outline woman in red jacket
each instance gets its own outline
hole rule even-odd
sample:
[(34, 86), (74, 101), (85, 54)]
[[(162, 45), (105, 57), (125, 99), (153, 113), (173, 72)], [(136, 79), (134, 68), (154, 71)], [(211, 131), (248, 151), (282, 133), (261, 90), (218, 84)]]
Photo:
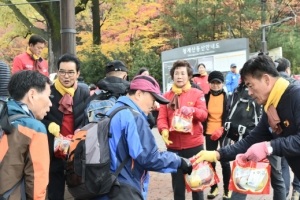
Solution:
[(205, 65), (202, 63), (200, 63), (197, 68), (198, 71), (200, 75), (199, 77), (196, 77), (193, 79), (194, 83), (195, 83), (200, 86), (205, 94), (207, 94), (208, 93), (210, 89), (208, 81), (208, 74), (207, 74)]
[[(197, 89), (191, 87), (190, 80), (193, 74), (192, 68), (188, 62), (184, 60), (178, 60), (173, 65), (170, 71), (170, 74), (174, 82), (170, 91), (164, 94), (164, 97), (171, 101), (168, 105), (161, 105), (157, 123), (159, 131), (162, 135), (162, 137), (167, 146), (168, 151), (175, 152), (180, 156), (187, 158), (189, 158), (196, 154), (203, 149), (203, 144), (204, 140), (203, 133), (203, 128), (201, 122), (205, 121), (207, 117), (207, 111), (203, 92)], [(174, 111), (177, 110), (182, 114), (186, 116), (193, 115), (192, 126), (193, 126), (192, 131), (188, 133), (177, 131), (169, 131), (171, 127)], [(181, 170), (178, 170), (177, 173), (172, 173), (172, 183), (174, 194), (174, 200), (185, 200), (185, 185), (184, 176)], [(203, 192), (193, 192), (192, 194), (193, 200), (204, 200)]]

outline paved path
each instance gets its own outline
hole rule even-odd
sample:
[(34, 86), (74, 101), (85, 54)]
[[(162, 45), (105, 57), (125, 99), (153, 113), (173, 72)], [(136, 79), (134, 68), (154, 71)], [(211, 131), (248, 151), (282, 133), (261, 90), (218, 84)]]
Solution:
[[(173, 192), (171, 184), (171, 175), (169, 174), (165, 174), (153, 172), (150, 172), (150, 178), (149, 191), (148, 195), (147, 200), (173, 200)], [(272, 196), (273, 190), (271, 190), (271, 194), (267, 195), (248, 195), (247, 200), (273, 200)], [(165, 144), (164, 143), (156, 128), (153, 128), (153, 133), (156, 139), (158, 147), (162, 151), (166, 150)], [(220, 163), (217, 163), (217, 167), (216, 170), (219, 177), (220, 178), (219, 189), (222, 189), (223, 185), (221, 179), (222, 181), (222, 176)], [(215, 200), (222, 200), (223, 191), (220, 191), (220, 195), (215, 198)], [(65, 199), (69, 199), (68, 200), (72, 199), (70, 195), (67, 191), (67, 188), (66, 190)], [(191, 193), (187, 193), (186, 196), (186, 200), (192, 200)], [(209, 191), (209, 189), (204, 190), (205, 198), (206, 196)], [(290, 190), (290, 194), (291, 196), (291, 192)]]

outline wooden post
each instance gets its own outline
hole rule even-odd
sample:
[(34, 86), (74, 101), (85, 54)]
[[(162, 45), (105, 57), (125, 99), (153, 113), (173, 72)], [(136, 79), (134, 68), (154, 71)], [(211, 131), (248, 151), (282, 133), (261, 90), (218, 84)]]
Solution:
[(76, 38), (75, 19), (75, 5), (74, 0), (60, 0), (60, 17), (61, 27), (60, 31), (61, 37), (61, 52), (62, 54), (69, 53), (76, 55)]

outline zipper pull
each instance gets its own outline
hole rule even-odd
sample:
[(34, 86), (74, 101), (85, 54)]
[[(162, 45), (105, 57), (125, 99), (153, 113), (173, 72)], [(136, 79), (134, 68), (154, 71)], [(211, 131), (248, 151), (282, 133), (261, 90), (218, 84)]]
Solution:
[(250, 110), (250, 106), (248, 101), (248, 108), (247, 106), (246, 111), (249, 111)]

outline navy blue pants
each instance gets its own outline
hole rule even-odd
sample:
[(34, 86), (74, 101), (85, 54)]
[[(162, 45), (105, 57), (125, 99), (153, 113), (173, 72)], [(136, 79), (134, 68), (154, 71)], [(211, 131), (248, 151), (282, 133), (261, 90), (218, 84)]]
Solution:
[[(285, 158), (286, 157), (282, 157), (281, 159), (282, 171), (282, 175), (284, 179), (285, 183), (286, 191), (286, 196), (290, 195), (289, 194), (290, 186), (290, 173), (289, 166)], [(293, 190), (297, 190), (295, 191), (300, 192), (300, 183), (297, 177), (295, 175), (292, 183), (293, 189)]]
[[(185, 200), (185, 192), (186, 188), (185, 184), (184, 175), (181, 169), (178, 169), (176, 173), (173, 173), (171, 174), (172, 178), (172, 185), (174, 193), (174, 200)], [(168, 151), (173, 152), (178, 154), (178, 156), (186, 158), (190, 158), (198, 153), (202, 150), (203, 150), (203, 145), (202, 145), (192, 148), (180, 150), (168, 149)], [(195, 200), (204, 200), (204, 196), (203, 191), (199, 192), (192, 192), (192, 199)]]

